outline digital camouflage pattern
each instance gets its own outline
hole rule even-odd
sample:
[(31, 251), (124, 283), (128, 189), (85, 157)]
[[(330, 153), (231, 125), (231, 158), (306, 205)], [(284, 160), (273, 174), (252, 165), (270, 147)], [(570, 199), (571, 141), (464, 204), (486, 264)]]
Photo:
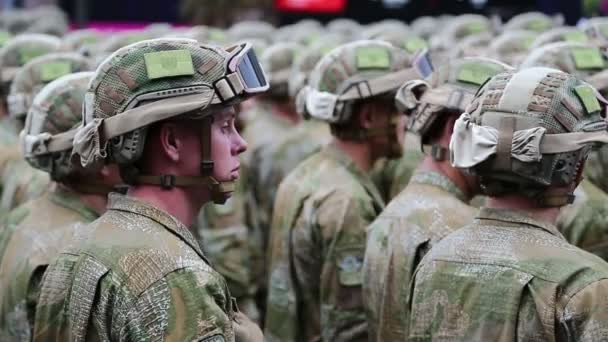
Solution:
[(366, 228), (384, 208), (384, 203), (379, 192), (366, 174), (359, 170), (351, 160), (331, 144), (298, 166), (281, 184), (278, 191), (272, 226), (269, 262), (269, 284), (266, 317), (265, 338), (269, 341), (367, 341), (367, 324), (361, 301), (362, 269), (366, 235)]
[(435, 172), (417, 171), (403, 191), (389, 203), (384, 211), (369, 227), (363, 272), (363, 296), (368, 318), (370, 338), (374, 341), (402, 341), (407, 339), (409, 319), (409, 284), (419, 261), (431, 248), (445, 236), (473, 220), (477, 210), (467, 204), (467, 199), (459, 188), (446, 176)]
[(33, 59), (22, 67), (20, 69), (15, 76), (8, 95), (8, 101), (9, 115), (14, 118), (24, 121), (27, 113), (34, 100), (35, 96), (41, 91), (44, 86), (61, 77), (73, 73), (87, 71), (93, 68), (91, 62), (86, 58), (74, 53), (50, 53)]
[(14, 78), (20, 67), (35, 58), (45, 54), (55, 52), (60, 49), (61, 40), (55, 36), (40, 34), (24, 34), (16, 37), (7, 42), (0, 50), (0, 70), (2, 83), (5, 94), (9, 91), (8, 86)]
[(580, 248), (596, 255), (605, 260), (608, 260), (608, 195), (588, 180), (584, 179), (575, 191), (576, 198), (573, 204), (563, 207), (558, 218), (557, 226), (568, 242)]
[(233, 318), (237, 312), (224, 279), (208, 263), (196, 240), (187, 227), (170, 215), (154, 207), (132, 198), (111, 193), (107, 212), (88, 226), (80, 227), (74, 242), (47, 271), (44, 277), (35, 320), (34, 341), (93, 340), (165, 340), (234, 341)]
[(4, 341), (31, 340), (36, 305), (44, 271), (68, 245), (78, 226), (93, 221), (98, 215), (84, 204), (71, 192), (58, 188), (44, 194), (40, 197), (26, 203), (11, 211), (7, 218), (0, 236), (0, 285), (0, 335)]
[(595, 341), (604, 340), (608, 331), (608, 313), (605, 293), (608, 289), (608, 266), (603, 260), (568, 243), (556, 227), (546, 222), (533, 219), (524, 212), (501, 209), (482, 208), (474, 222), (444, 238), (425, 256), (416, 273), (413, 285), (409, 341), (431, 341), (448, 339), (454, 341), (545, 341), (550, 340)]
[(204, 252), (216, 271), (224, 277), (231, 294), (235, 297), (240, 311), (255, 322), (260, 322), (261, 314), (257, 306), (256, 297), (258, 289), (260, 269), (263, 265), (264, 256), (258, 255), (263, 253), (262, 245), (255, 236), (255, 231), (249, 228), (247, 217), (244, 188), (244, 174), (242, 169), (237, 186), (237, 190), (225, 204), (221, 205), (209, 203), (202, 207), (197, 219), (197, 238)]
[(8, 211), (29, 200), (36, 198), (46, 190), (50, 180), (48, 173), (32, 168), (25, 160), (20, 158), (20, 154), (14, 154), (15, 158), (7, 163), (5, 168), (0, 176), (0, 179), (3, 185), (2, 190), (2, 194), (0, 198), (0, 211)]

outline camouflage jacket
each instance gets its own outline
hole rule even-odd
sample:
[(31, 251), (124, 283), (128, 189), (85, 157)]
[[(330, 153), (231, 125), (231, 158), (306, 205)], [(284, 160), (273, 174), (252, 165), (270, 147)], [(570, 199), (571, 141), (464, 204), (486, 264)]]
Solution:
[(2, 195), (0, 201), (0, 210), (8, 211), (27, 201), (35, 198), (39, 196), (46, 190), (50, 180), (49, 174), (45, 172), (35, 169), (28, 164), (24, 159), (19, 158), (8, 162), (1, 176), (3, 186)]
[(409, 285), (417, 264), (430, 248), (448, 234), (469, 223), (474, 219), (477, 210), (467, 204), (465, 197), (452, 181), (443, 175), (435, 172), (416, 172), (412, 178), (408, 186), (395, 198), (387, 206), (383, 212), (372, 224), (368, 230), (368, 236), (363, 273), (363, 296), (367, 314), (371, 339), (375, 341), (406, 341), (409, 321)]
[(586, 178), (590, 180), (594, 184), (598, 187), (605, 192), (608, 192), (608, 145), (603, 145), (603, 146), (591, 152), (585, 165), (584, 173)]
[(502, 209), (483, 208), (473, 223), (452, 233), (437, 244), (423, 259), (416, 273), (412, 293), (411, 315), (409, 336), (411, 341), (538, 341), (604, 341), (608, 335), (608, 265), (603, 260), (568, 243), (554, 225), (531, 218), (525, 212)]
[(67, 249), (45, 273), (36, 313), (34, 331), (34, 341), (64, 341), (68, 339), (78, 341), (149, 341), (156, 340), (179, 341), (234, 341), (233, 317), (235, 308), (224, 279), (210, 267), (197, 242), (187, 228), (174, 217), (148, 204), (126, 196), (110, 194), (108, 211), (93, 223), (81, 228), (75, 237), (73, 246)]
[(269, 289), (267, 305), (265, 334), (268, 341), (367, 341), (367, 326), (361, 298), (362, 270), (367, 227), (383, 209), (384, 203), (378, 191), (367, 175), (360, 171), (348, 157), (331, 144), (298, 166), (280, 185), (276, 202), (272, 227), (269, 263)]
[(569, 242), (608, 261), (608, 195), (593, 184), (587, 180), (583, 180), (577, 188), (575, 192), (576, 198), (573, 204), (563, 207), (558, 218), (557, 225), (560, 231)]
[(75, 226), (93, 221), (98, 215), (70, 192), (58, 189), (46, 193), (42, 196), (26, 203), (13, 210), (9, 215), (9, 224), (0, 235), (0, 241), (8, 241), (0, 253), (3, 257), (0, 266), (0, 335), (2, 341), (30, 341), (36, 304), (44, 271), (68, 244), (74, 232)]
[(216, 271), (224, 277), (231, 293), (236, 299), (241, 312), (254, 321), (259, 322), (261, 317), (255, 299), (258, 288), (254, 278), (256, 268), (254, 268), (255, 263), (261, 263), (263, 259), (252, 257), (252, 246), (260, 246), (251, 240), (255, 238), (246, 223), (244, 203), (244, 198), (241, 188), (241, 179), (239, 179), (237, 190), (225, 204), (221, 205), (209, 203), (201, 208), (197, 221), (197, 238), (204, 252)]

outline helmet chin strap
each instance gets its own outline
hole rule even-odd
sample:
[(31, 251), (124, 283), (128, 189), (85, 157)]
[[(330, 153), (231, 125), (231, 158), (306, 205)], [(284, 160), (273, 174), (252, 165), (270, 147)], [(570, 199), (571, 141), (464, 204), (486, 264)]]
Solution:
[(156, 185), (166, 190), (172, 189), (175, 187), (189, 187), (206, 186), (210, 191), (212, 201), (217, 204), (222, 204), (226, 202), (230, 196), (235, 190), (236, 186), (234, 181), (220, 182), (213, 175), (214, 163), (211, 156), (211, 144), (212, 142), (211, 129), (214, 117), (210, 115), (202, 119), (203, 123), (201, 138), (201, 176), (185, 176), (167, 175), (153, 176), (139, 175), (135, 177), (135, 183), (140, 184)]

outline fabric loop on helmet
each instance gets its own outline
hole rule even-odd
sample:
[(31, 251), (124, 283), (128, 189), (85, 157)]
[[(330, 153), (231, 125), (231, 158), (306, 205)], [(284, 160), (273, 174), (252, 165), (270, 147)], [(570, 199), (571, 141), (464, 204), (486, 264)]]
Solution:
[[(605, 129), (592, 132), (580, 132), (556, 134), (546, 134), (546, 129), (542, 127), (514, 131), (510, 140), (510, 151), (507, 158), (514, 158), (524, 162), (539, 162), (544, 154), (556, 154), (577, 151), (592, 143), (608, 143), (608, 133)], [(453, 166), (459, 168), (471, 168), (506, 150), (499, 150), (500, 130), (493, 127), (477, 125), (471, 122), (470, 113), (463, 113), (461, 117), (456, 121), (450, 145), (451, 154), (450, 158)]]
[(76, 133), (76, 129), (54, 135), (46, 133), (35, 135), (24, 135), (22, 142), (25, 155), (36, 156), (66, 151), (72, 149), (74, 137)]

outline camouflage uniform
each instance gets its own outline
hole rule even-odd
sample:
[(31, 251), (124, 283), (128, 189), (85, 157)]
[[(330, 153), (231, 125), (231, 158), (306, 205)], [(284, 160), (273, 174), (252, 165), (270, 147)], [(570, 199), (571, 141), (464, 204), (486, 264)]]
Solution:
[[(443, 173), (422, 169), (416, 171), (409, 183), (388, 205), (386, 209), (368, 228), (368, 237), (363, 270), (364, 277), (363, 286), (364, 302), (368, 316), (370, 334), (373, 341), (395, 341), (407, 339), (409, 319), (409, 284), (419, 261), (437, 242), (450, 233), (472, 221), (477, 210), (468, 204), (471, 194), (467, 194)], [(490, 77), (511, 68), (499, 62), (481, 58), (464, 58), (439, 66), (429, 79), (430, 83), (415, 81), (406, 83), (398, 93), (396, 100), (402, 103), (403, 109), (414, 112), (409, 131), (420, 135), (422, 144), (427, 144), (433, 129), (442, 130), (442, 126), (437, 126), (443, 116), (456, 115), (451, 112), (463, 112), (478, 88)], [(429, 158), (441, 163), (447, 159), (446, 148), (435, 144), (429, 152)]]
[[(20, 68), (12, 82), (8, 98), (9, 115), (15, 121), (22, 125), (25, 120), (25, 116), (35, 97), (45, 85), (60, 77), (70, 73), (92, 70), (92, 65), (89, 60), (77, 54), (69, 53), (50, 53), (33, 59)], [(7, 163), (5, 171), (0, 176), (4, 186), (0, 203), (0, 210), (9, 210), (24, 202), (41, 194), (46, 188), (49, 181), (48, 174), (32, 168), (23, 159), (16, 159)], [(69, 104), (77, 108), (69, 108), (76, 113), (82, 105), (76, 101)]]
[[(331, 143), (295, 168), (282, 182), (277, 193), (270, 237), (269, 280), (265, 333), (268, 341), (367, 341), (367, 326), (361, 302), (361, 270), (365, 247), (366, 227), (384, 209), (384, 201), (368, 174), (359, 169), (348, 155)], [(318, 110), (314, 94), (321, 90), (328, 96), (346, 88), (350, 80), (365, 77), (370, 83), (370, 95), (357, 99), (364, 101), (378, 94), (392, 94), (406, 80), (411, 61), (407, 52), (384, 42), (361, 41), (344, 45), (327, 54), (318, 62), (305, 89), (297, 97), (305, 96), (297, 102), (306, 105), (298, 110), (318, 119), (343, 124), (348, 118), (334, 108), (323, 107), (324, 113)], [(392, 81), (376, 89), (379, 80), (391, 76)], [(334, 130), (335, 139), (350, 139)], [(352, 102), (337, 100), (343, 106), (351, 106)], [(378, 134), (390, 135), (390, 127)], [(360, 136), (366, 137), (367, 131), (359, 129)]]
[[(91, 222), (97, 217), (97, 213), (82, 203), (73, 191), (58, 184), (43, 195), (12, 210), (4, 220), (4, 228), (0, 234), (0, 282), (4, 285), (0, 292), (0, 334), (4, 340), (31, 340), (35, 308), (43, 272), (52, 261), (67, 245), (71, 239), (75, 225)], [(60, 134), (68, 131), (81, 121), (81, 111), (79, 107), (70, 104), (83, 102), (86, 89), (93, 73), (78, 73), (60, 79), (50, 84), (44, 89), (43, 94), (35, 99), (29, 114), (28, 124), (25, 128), (23, 142), (40, 134)], [(51, 173), (56, 180), (69, 175), (70, 167), (65, 158), (55, 154), (51, 157), (55, 160), (52, 167), (41, 158), (30, 156), (30, 148), (24, 145), (24, 156), (33, 167), (39, 168)], [(64, 152), (69, 156), (71, 146)]]
[[(157, 340), (233, 341), (240, 330), (239, 313), (223, 277), (211, 267), (194, 235), (178, 219), (140, 199), (111, 193), (107, 212), (91, 224), (81, 229), (73, 244), (46, 272), (36, 312), (34, 341), (75, 339), (80, 340)], [(227, 182), (220, 183), (209, 173), (185, 178), (173, 175), (140, 175), (133, 167), (143, 153), (142, 131), (150, 124), (177, 117), (192, 120), (200, 120), (203, 131), (211, 130), (209, 117), (217, 110), (246, 99), (245, 86), (235, 74), (238, 70), (229, 69), (227, 61), (242, 50), (232, 50), (233, 55), (218, 47), (199, 44), (195, 40), (175, 39), (155, 39), (133, 44), (118, 50), (99, 67), (89, 87), (84, 106), (84, 126), (80, 128), (74, 140), (74, 150), (84, 167), (93, 168), (105, 161), (121, 166), (121, 176), (127, 183), (171, 187), (164, 179), (171, 177), (177, 187), (185, 183), (208, 187), (215, 202), (223, 201), (232, 189)], [(149, 98), (150, 94), (159, 94), (155, 101), (132, 109), (126, 105), (140, 100), (140, 93)], [(98, 144), (102, 129), (105, 140), (120, 136), (120, 143)], [(209, 152), (201, 148), (201, 159), (206, 166), (211, 162)], [(204, 144), (212, 144), (211, 134), (201, 133)], [(166, 97), (167, 91), (182, 88), (181, 93)], [(265, 88), (249, 90), (252, 94)]]
[[(597, 341), (605, 339), (607, 318), (608, 265), (601, 259), (568, 243), (552, 222), (533, 218), (532, 211), (498, 208), (481, 208), (474, 222), (445, 237), (425, 256), (417, 270), (413, 281), (409, 341), (452, 340), (461, 341), (480, 340), (503, 341), (558, 340)], [(606, 141), (605, 123), (600, 115), (603, 109), (590, 86), (572, 76), (548, 68), (529, 68), (516, 73), (499, 74), (485, 85), (455, 126), (451, 145), (452, 161), (455, 166), (475, 172), (488, 195), (498, 197), (508, 194), (529, 198), (537, 204), (533, 210), (543, 207), (559, 207), (569, 202), (571, 194), (565, 191), (558, 193), (555, 189), (570, 186), (579, 179), (574, 166), (556, 168), (551, 166), (567, 157), (574, 165), (583, 164), (591, 144)], [(563, 146), (544, 145), (536, 151), (534, 160), (522, 157), (534, 143), (528, 139), (516, 148), (515, 141), (524, 128), (535, 130), (543, 128)], [(513, 149), (504, 152), (503, 148), (470, 150), (482, 136), (500, 125), (507, 132), (516, 129), (511, 137), (502, 138), (505, 143), (513, 144)], [(538, 107), (533, 104), (541, 103), (538, 96), (552, 96), (556, 103), (568, 103), (568, 107)], [(585, 141), (562, 134), (581, 131)], [(515, 127), (504, 123), (514, 119)], [(557, 115), (567, 128), (558, 123)], [(539, 121), (527, 121), (533, 116)], [(536, 170), (532, 174), (524, 169)], [(570, 127), (566, 122), (577, 123)]]

